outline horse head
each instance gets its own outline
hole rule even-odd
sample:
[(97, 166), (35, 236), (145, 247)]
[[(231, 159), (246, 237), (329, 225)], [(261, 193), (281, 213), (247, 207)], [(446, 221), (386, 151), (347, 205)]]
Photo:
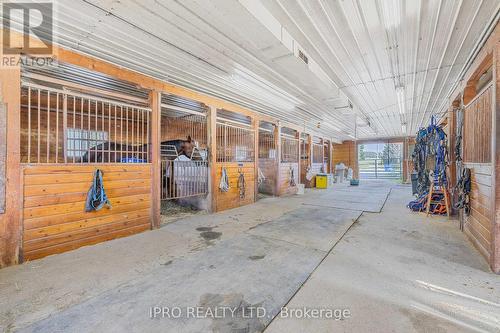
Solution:
[(187, 157), (191, 158), (193, 151), (196, 146), (196, 142), (193, 140), (192, 139), (190, 135), (189, 137), (188, 135), (187, 140), (181, 142), (181, 150)]

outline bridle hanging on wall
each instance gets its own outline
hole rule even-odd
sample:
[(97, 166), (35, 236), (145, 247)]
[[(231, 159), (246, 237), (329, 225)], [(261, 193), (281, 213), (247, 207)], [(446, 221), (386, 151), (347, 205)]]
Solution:
[(290, 181), (289, 183), (291, 187), (295, 187), (296, 185), (294, 173), (294, 171), (293, 167), (290, 166)]
[(241, 168), (239, 168), (238, 171), (239, 174), (238, 179), (237, 185), (239, 190), (239, 195), (240, 199), (243, 199), (245, 197), (246, 187), (245, 179), (244, 174)]

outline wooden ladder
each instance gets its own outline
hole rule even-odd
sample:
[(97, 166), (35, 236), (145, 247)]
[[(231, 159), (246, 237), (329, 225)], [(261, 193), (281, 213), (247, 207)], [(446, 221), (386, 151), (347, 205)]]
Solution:
[[(448, 193), (446, 187), (440, 184), (434, 184), (434, 182), (433, 181), (433, 185), (430, 186), (429, 194), (428, 196), (426, 210), (426, 215), (428, 216), (430, 212), (430, 208), (431, 204), (444, 204), (446, 208), (446, 213), (449, 218), (450, 214), (450, 209)], [(444, 200), (437, 201), (433, 201), (432, 198), (433, 194), (443, 194), (443, 198)]]

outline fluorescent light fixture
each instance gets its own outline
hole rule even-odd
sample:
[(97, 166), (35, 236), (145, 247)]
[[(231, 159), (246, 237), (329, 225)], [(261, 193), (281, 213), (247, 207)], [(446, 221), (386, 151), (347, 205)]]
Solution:
[(405, 114), (405, 105), (406, 107), (405, 98), (405, 88), (402, 86), (397, 86), (396, 88), (397, 104), (398, 102), (399, 112), (402, 118), (403, 118)]

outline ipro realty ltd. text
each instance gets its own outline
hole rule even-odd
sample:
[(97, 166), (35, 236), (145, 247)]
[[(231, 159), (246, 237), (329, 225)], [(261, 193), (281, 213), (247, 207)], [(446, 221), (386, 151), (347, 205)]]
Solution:
[[(175, 306), (171, 307), (154, 306), (149, 308), (149, 317), (152, 319), (181, 319), (190, 318), (205, 319), (240, 318), (271, 318), (272, 316), (265, 307), (256, 306), (236, 307), (225, 306), (209, 307), (190, 306), (182, 307)], [(351, 313), (349, 309), (329, 308), (307, 308), (309, 307), (294, 308), (282, 307), (277, 315), (278, 317), (285, 318), (310, 319), (322, 319), (343, 320), (351, 317)]]

